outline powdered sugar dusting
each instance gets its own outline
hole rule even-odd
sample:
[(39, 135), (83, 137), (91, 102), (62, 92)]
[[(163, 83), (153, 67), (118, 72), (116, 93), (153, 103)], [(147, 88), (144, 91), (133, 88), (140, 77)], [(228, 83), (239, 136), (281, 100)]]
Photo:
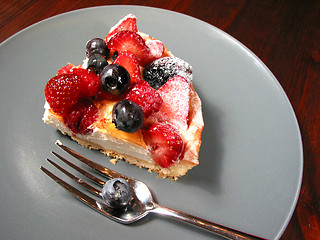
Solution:
[(116, 29), (118, 27), (119, 27), (120, 24), (125, 21), (129, 18), (136, 19), (136, 16), (130, 13), (130, 14), (127, 15), (123, 18), (119, 20), (117, 24), (116, 24), (110, 29), (109, 33), (110, 33)]
[(144, 42), (149, 48), (149, 52), (152, 57), (152, 58), (157, 59), (162, 57), (164, 51), (164, 47), (163, 43), (159, 40), (148, 40)]
[(144, 80), (146, 80), (153, 88), (158, 89), (164, 84), (171, 78), (178, 75), (181, 76), (186, 79), (188, 83), (191, 83), (193, 75), (192, 74), (192, 66), (187, 62), (179, 58), (175, 57), (165, 57), (158, 59), (153, 62), (146, 68), (145, 69), (143, 73)]
[(176, 76), (169, 79), (167, 83), (157, 90), (163, 100), (163, 104), (159, 112), (155, 113), (152, 117), (156, 119), (160, 122), (165, 122), (165, 121), (169, 122), (178, 128), (179, 130), (184, 131), (188, 128), (187, 122), (188, 120), (189, 106), (189, 102), (190, 86), (186, 79), (180, 76)]
[(106, 42), (108, 42), (112, 36), (113, 36), (116, 31), (116, 30), (118, 27), (129, 19), (131, 19), (136, 22), (136, 16), (130, 13), (130, 14), (127, 15), (123, 18), (119, 20), (117, 24), (116, 24), (112, 27), (111, 28), (106, 38)]

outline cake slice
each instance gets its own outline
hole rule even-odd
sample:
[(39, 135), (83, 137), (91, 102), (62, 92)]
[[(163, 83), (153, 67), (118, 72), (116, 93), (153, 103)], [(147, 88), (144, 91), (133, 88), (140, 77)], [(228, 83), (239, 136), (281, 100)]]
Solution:
[(190, 169), (199, 164), (199, 153), (201, 142), (201, 135), (204, 124), (200, 99), (193, 87), (192, 78), (192, 68), (189, 63), (176, 57), (166, 48), (162, 42), (144, 33), (138, 31), (136, 17), (130, 13), (111, 28), (105, 39), (95, 38), (87, 42), (86, 49), (86, 58), (82, 65), (68, 64), (59, 69), (56, 75), (49, 80), (44, 91), (46, 99), (45, 112), (43, 118), (44, 122), (54, 127), (78, 142), (82, 146), (99, 150), (114, 159), (110, 160), (115, 163), (117, 159), (123, 159), (130, 163), (158, 173), (160, 177), (175, 179), (184, 175)]

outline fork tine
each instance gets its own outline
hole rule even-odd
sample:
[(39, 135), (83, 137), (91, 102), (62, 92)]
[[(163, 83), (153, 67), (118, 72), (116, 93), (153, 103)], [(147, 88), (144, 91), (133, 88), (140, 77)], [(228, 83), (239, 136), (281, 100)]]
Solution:
[(83, 169), (72, 163), (65, 158), (58, 154), (53, 151), (52, 152), (53, 156), (54, 155), (68, 165), (82, 174), (95, 182), (101, 186), (105, 184), (105, 181), (104, 181), (93, 175)]
[(56, 141), (56, 145), (71, 155), (87, 165), (92, 168), (103, 174), (104, 174), (112, 178), (123, 178), (127, 180), (130, 180), (130, 178), (117, 172), (107, 168), (85, 157), (77, 153), (68, 147), (64, 145), (58, 140)]
[(75, 181), (88, 190), (98, 196), (101, 196), (101, 191), (93, 187), (85, 182), (81, 179), (75, 176), (57, 164), (51, 160), (49, 159), (47, 159), (49, 163), (50, 163), (58, 169), (69, 177), (73, 180)]
[[(111, 218), (115, 219), (110, 213), (106, 212), (105, 209), (106, 207), (104, 203), (99, 202), (80, 191), (69, 184), (60, 178), (55, 175), (51, 172), (42, 166), (39, 168), (51, 178), (71, 193), (80, 200), (89, 206), (96, 210), (102, 214)], [(121, 221), (117, 219), (116, 219), (116, 220)]]

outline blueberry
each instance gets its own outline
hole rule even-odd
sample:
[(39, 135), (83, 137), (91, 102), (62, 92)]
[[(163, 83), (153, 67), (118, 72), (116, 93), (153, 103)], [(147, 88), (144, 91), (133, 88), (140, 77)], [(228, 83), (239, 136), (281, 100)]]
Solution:
[(130, 100), (125, 99), (120, 101), (113, 106), (112, 115), (112, 121), (115, 125), (117, 129), (127, 132), (132, 133), (137, 131), (143, 126), (144, 120), (144, 115), (143, 111), (139, 105), (138, 105), (134, 102)]
[(86, 44), (86, 56), (89, 57), (93, 55), (94, 54), (99, 54), (103, 56), (107, 59), (109, 56), (110, 51), (107, 46), (104, 40), (100, 38), (96, 38), (89, 40)]
[(178, 75), (182, 76), (183, 77), (190, 83), (192, 79), (192, 66), (188, 63), (183, 60), (176, 57), (165, 57), (156, 60), (152, 63), (146, 68), (144, 70), (143, 74), (144, 78), (149, 84), (149, 85), (155, 89), (159, 88), (164, 84), (172, 77)]
[(99, 54), (95, 54), (89, 57), (87, 65), (88, 65), (87, 68), (88, 69), (96, 73), (96, 74), (100, 74), (104, 67), (108, 65), (108, 64), (107, 60), (101, 55)]
[(131, 188), (129, 184), (125, 179), (121, 178), (113, 178), (105, 183), (102, 189), (102, 196), (108, 206), (112, 208), (121, 208), (127, 206), (132, 198), (132, 192)]
[(119, 96), (126, 92), (131, 82), (130, 76), (128, 72), (125, 68), (118, 64), (109, 64), (111, 65), (108, 65), (101, 71), (100, 76), (100, 81), (101, 85), (104, 90), (112, 95)]

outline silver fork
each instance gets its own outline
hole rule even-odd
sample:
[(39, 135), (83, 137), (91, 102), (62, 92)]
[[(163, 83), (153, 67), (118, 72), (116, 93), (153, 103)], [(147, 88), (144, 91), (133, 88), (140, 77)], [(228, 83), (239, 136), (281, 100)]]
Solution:
[(133, 199), (128, 207), (123, 211), (116, 211), (108, 206), (101, 197), (101, 188), (105, 183), (105, 181), (93, 175), (67, 160), (56, 152), (52, 152), (56, 157), (65, 163), (96, 183), (99, 187), (99, 189), (94, 187), (83, 180), (72, 174), (51, 160), (47, 159), (50, 163), (69, 177), (74, 180), (96, 196), (98, 196), (98, 200), (86, 194), (64, 181), (42, 166), (39, 168), (46, 174), (79, 199), (97, 211), (115, 221), (125, 224), (130, 224), (144, 217), (150, 213), (155, 213), (172, 217), (205, 229), (225, 238), (237, 240), (262, 239), (258, 237), (241, 232), (191, 215), (186, 213), (168, 208), (160, 205), (153, 200), (151, 193), (147, 185), (140, 181), (126, 176), (105, 167), (77, 153), (61, 143), (59, 140), (55, 143), (62, 149), (74, 157), (100, 173), (108, 179), (115, 178), (123, 178), (129, 183), (133, 191)]

